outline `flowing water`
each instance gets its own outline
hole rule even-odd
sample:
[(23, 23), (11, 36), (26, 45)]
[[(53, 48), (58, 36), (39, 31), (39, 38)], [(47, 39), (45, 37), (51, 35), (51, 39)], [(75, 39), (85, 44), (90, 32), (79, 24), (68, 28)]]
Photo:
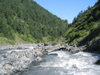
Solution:
[(49, 53), (49, 55), (47, 55), (43, 56), (43, 60), (39, 63), (34, 65), (33, 63), (30, 68), (30, 69), (22, 73), (21, 75), (100, 75), (100, 66), (98, 65), (93, 64), (100, 58), (100, 55), (89, 53), (81, 52), (74, 54), (68, 53), (70, 52), (60, 51), (48, 51)]

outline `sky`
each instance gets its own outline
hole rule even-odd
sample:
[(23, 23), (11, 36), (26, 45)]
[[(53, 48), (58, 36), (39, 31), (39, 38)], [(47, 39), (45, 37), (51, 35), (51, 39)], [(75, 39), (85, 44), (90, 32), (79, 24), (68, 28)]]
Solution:
[(70, 24), (73, 20), (78, 14), (82, 9), (82, 11), (86, 10), (89, 6), (93, 6), (98, 0), (35, 0), (37, 3), (46, 9), (53, 14), (59, 17), (64, 20), (66, 20), (67, 19)]

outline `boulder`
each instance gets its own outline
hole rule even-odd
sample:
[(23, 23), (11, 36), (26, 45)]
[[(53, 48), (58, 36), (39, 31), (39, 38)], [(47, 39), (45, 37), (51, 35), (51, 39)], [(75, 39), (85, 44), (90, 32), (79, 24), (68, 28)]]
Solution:
[(100, 59), (94, 64), (100, 65)]

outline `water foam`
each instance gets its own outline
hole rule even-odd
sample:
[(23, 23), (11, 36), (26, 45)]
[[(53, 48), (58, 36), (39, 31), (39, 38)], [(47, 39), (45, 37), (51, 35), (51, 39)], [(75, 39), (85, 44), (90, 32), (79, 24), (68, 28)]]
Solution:
[[(49, 51), (49, 54), (51, 54), (46, 56), (43, 58), (44, 62), (42, 62), (37, 66), (33, 67), (33, 70), (29, 72), (33, 72), (30, 74), (29, 75), (34, 75), (32, 74), (37, 75), (100, 75), (100, 66), (94, 64), (100, 57), (100, 56), (96, 55), (96, 54), (81, 52), (74, 54), (70, 54), (69, 52), (61, 51)], [(56, 55), (51, 55), (52, 54), (58, 54), (55, 56)], [(28, 72), (27, 74), (28, 75)]]

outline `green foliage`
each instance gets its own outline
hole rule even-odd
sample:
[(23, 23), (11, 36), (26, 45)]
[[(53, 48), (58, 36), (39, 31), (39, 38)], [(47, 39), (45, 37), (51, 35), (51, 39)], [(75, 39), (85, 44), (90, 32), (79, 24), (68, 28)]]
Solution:
[(13, 40), (8, 39), (4, 37), (0, 37), (0, 45), (9, 44), (10, 44), (14, 45), (15, 43), (15, 41)]
[(100, 32), (100, 1), (99, 1), (94, 5), (96, 6), (90, 7), (85, 11), (83, 13), (82, 10), (79, 14), (74, 20), (70, 26), (67, 30), (64, 35), (66, 39), (66, 42), (70, 44), (72, 43), (80, 45), (86, 44), (90, 44), (90, 42), (94, 39), (98, 37), (100, 38), (99, 36)]
[(43, 41), (43, 37), (48, 37), (49, 35), (51, 39), (54, 40), (56, 38), (60, 37), (64, 32), (66, 28), (67, 21), (62, 20), (56, 16), (52, 14), (46, 10), (42, 7), (38, 5), (35, 1), (31, 0), (0, 0), (0, 34), (1, 38), (2, 36), (9, 39), (14, 40), (16, 39), (16, 34), (18, 34), (22, 37), (18, 37), (24, 40), (25, 41), (30, 41), (28, 42), (32, 41), (33, 42), (32, 40), (33, 38), (38, 41), (36, 42), (41, 42)]

